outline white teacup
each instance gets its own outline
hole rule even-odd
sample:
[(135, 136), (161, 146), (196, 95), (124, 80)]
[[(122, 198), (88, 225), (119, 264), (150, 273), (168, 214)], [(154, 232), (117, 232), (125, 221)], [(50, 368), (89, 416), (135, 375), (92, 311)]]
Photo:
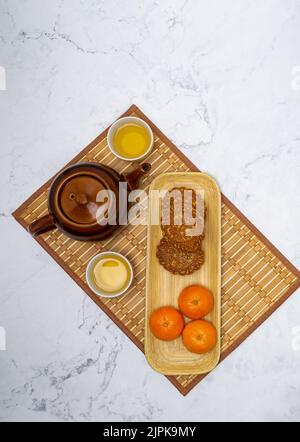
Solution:
[[(108, 145), (112, 153), (117, 157), (123, 160), (128, 161), (134, 161), (141, 160), (147, 157), (150, 153), (153, 147), (154, 142), (154, 138), (152, 130), (148, 124), (143, 120), (137, 117), (122, 117), (114, 122), (110, 127), (108, 132), (107, 139)], [(149, 135), (150, 139), (149, 146), (145, 152), (141, 156), (128, 157), (124, 156), (117, 152), (114, 146), (114, 135), (118, 129), (127, 124), (135, 124), (144, 127), (147, 131)]]
[[(107, 298), (114, 298), (119, 296), (125, 293), (129, 289), (132, 284), (133, 280), (133, 268), (129, 260), (123, 255), (119, 253), (110, 251), (105, 251), (107, 252), (102, 252), (94, 256), (89, 262), (86, 269), (86, 280), (89, 287), (96, 295)], [(100, 260), (107, 258), (112, 258), (120, 259), (127, 264), (128, 272), (128, 280), (125, 286), (121, 289), (112, 293), (104, 290), (99, 287), (95, 282), (92, 274), (94, 267)]]

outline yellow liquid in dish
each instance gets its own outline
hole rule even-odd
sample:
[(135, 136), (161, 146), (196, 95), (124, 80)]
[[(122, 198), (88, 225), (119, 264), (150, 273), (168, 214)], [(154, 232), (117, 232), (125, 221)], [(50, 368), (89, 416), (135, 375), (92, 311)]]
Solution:
[(125, 124), (117, 129), (114, 135), (113, 141), (114, 147), (117, 153), (124, 157), (129, 158), (133, 158), (138, 157), (146, 153), (150, 145), (151, 138), (149, 133), (145, 127), (135, 124)]
[(97, 261), (93, 269), (93, 276), (94, 282), (102, 291), (113, 294), (114, 292), (118, 292), (124, 289), (129, 282), (130, 274), (130, 270), (128, 265), (125, 261), (118, 257), (112, 256), (106, 256)]

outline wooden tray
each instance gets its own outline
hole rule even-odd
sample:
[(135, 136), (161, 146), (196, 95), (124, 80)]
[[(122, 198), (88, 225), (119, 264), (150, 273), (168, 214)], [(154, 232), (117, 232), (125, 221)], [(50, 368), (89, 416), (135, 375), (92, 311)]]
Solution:
[[(161, 200), (152, 191), (170, 190), (175, 187), (183, 187), (204, 192), (204, 197), (207, 213), (205, 224), (205, 238), (203, 242), (203, 249), (205, 253), (205, 263), (197, 272), (187, 276), (173, 275), (167, 271), (160, 265), (156, 256), (157, 247), (162, 237), (160, 225), (156, 225), (151, 222), (151, 216), (149, 216), (148, 235), (147, 271), (145, 325), (145, 354), (150, 365), (159, 372), (166, 375), (191, 375), (207, 373), (215, 368), (220, 358), (221, 322), (221, 197), (219, 189), (215, 181), (206, 174), (194, 172), (195, 173), (169, 173), (161, 175), (151, 183), (149, 195), (149, 215), (154, 211), (160, 211)], [(162, 306), (171, 305), (178, 308), (178, 297), (182, 289), (193, 284), (201, 284), (211, 289), (215, 300), (214, 310), (207, 317), (215, 326), (218, 333), (218, 343), (214, 350), (204, 355), (197, 355), (188, 351), (183, 344), (181, 338), (170, 342), (166, 342), (156, 339), (148, 327), (150, 314), (157, 308)]]
[[(226, 197), (222, 194), (222, 324), (221, 359), (225, 358), (238, 346), (299, 287), (299, 272), (247, 219)], [(127, 226), (114, 237), (99, 243), (83, 243), (68, 238), (58, 231), (51, 231), (35, 239), (88, 295), (123, 331), (140, 349), (144, 350), (145, 286), (146, 252), (146, 226)], [(126, 254), (135, 267), (135, 279), (132, 288), (126, 295), (112, 300), (99, 298), (88, 288), (85, 278), (85, 271), (88, 261), (97, 253), (106, 250), (113, 250)], [(143, 181), (146, 190), (153, 179), (162, 173), (198, 171), (197, 167), (186, 158), (172, 143), (134, 104), (122, 116), (132, 115), (140, 117), (147, 121), (154, 131), (155, 143), (153, 151), (148, 158), (152, 165), (151, 174)], [(80, 161), (97, 161), (115, 168), (119, 173), (128, 170), (132, 165), (115, 158), (111, 153), (107, 145), (106, 137), (108, 128), (68, 163), (73, 164)], [(52, 178), (40, 188), (12, 214), (25, 229), (33, 221), (47, 212), (47, 194)], [(203, 375), (190, 375), (186, 376), (167, 376), (182, 394), (187, 394), (197, 383), (203, 379)]]

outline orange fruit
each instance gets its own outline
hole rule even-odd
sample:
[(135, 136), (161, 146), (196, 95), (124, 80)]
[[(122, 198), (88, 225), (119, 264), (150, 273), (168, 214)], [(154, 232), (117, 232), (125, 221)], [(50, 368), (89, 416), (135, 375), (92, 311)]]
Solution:
[(180, 336), (184, 327), (184, 320), (182, 315), (175, 307), (165, 306), (167, 307), (162, 307), (154, 311), (151, 315), (149, 321), (150, 329), (156, 338), (167, 341), (174, 340)]
[(198, 285), (193, 285), (185, 288), (180, 294), (178, 302), (180, 311), (187, 317), (191, 319), (200, 319), (207, 315), (213, 309), (214, 303), (214, 299), (212, 294), (210, 290), (202, 286)]
[(205, 320), (196, 320), (188, 323), (185, 327), (182, 334), (183, 342), (186, 348), (191, 352), (199, 354), (203, 354), (209, 352), (216, 346), (217, 340), (217, 333), (216, 329), (213, 324)]

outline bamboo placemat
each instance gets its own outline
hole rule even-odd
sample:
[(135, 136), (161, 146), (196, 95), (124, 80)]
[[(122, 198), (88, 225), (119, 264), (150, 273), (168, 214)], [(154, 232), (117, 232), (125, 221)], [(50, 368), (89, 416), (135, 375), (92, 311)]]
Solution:
[[(226, 197), (222, 197), (222, 360), (236, 348), (299, 287), (299, 272), (241, 213)], [(127, 226), (110, 239), (98, 243), (80, 242), (70, 239), (57, 230), (42, 235), (36, 238), (39, 243), (96, 303), (127, 335), (139, 348), (143, 351), (144, 333), (144, 311), (146, 251), (146, 226)], [(134, 265), (135, 277), (132, 289), (122, 297), (113, 299), (100, 299), (88, 288), (85, 278), (86, 265), (93, 256), (103, 250), (113, 250), (125, 254)], [(145, 119), (153, 129), (155, 137), (155, 147), (152, 153), (146, 160), (152, 164), (151, 173), (144, 179), (142, 187), (148, 187), (153, 178), (163, 173), (174, 171), (181, 172), (198, 170), (134, 104), (123, 116), (134, 115)], [(110, 166), (122, 173), (130, 169), (131, 165), (118, 159), (111, 154), (107, 146), (106, 137), (108, 128), (68, 164), (83, 161), (96, 161)], [(47, 213), (47, 193), (51, 180), (49, 180), (14, 212), (13, 216), (25, 229), (32, 221)], [(187, 394), (204, 376), (167, 376), (182, 394)]]

